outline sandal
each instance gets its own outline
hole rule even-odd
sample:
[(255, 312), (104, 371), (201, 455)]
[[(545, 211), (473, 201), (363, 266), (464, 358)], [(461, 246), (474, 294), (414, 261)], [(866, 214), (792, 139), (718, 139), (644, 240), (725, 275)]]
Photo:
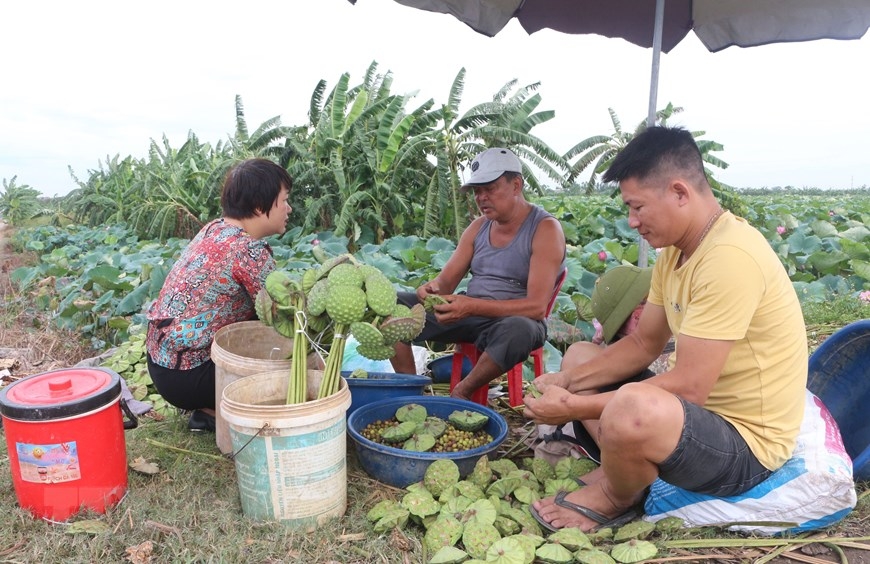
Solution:
[[(593, 532), (601, 528), (610, 527), (617, 527), (628, 523), (643, 515), (642, 505), (640, 504), (633, 506), (620, 515), (613, 518), (607, 517), (597, 512), (586, 507), (571, 502), (565, 499), (568, 492), (560, 491), (555, 497), (554, 503), (559, 506), (572, 510), (594, 521), (599, 524), (588, 531)], [(533, 506), (529, 506), (529, 511), (539, 524), (550, 532), (557, 532), (559, 528), (554, 527), (549, 523), (544, 520)]]

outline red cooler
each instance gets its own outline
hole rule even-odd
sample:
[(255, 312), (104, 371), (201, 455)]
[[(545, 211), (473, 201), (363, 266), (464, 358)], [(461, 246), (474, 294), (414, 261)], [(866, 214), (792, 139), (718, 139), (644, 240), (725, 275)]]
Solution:
[(15, 491), (19, 504), (41, 518), (54, 521), (64, 521), (84, 508), (104, 513), (106, 508), (119, 502), (127, 492), (127, 467), (124, 428), (136, 426), (135, 417), (124, 407), (131, 421), (125, 425), (121, 412), (121, 383), (118, 373), (102, 368), (71, 368), (51, 371), (23, 378), (0, 390), (0, 406)]

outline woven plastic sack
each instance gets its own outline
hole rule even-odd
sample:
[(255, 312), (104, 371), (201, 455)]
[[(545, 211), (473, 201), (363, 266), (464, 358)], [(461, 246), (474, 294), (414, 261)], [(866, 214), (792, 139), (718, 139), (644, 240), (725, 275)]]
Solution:
[(709, 526), (723, 527), (730, 530), (769, 535), (807, 531), (826, 527), (839, 521), (854, 508), (857, 500), (852, 471), (852, 462), (845, 450), (837, 424), (820, 399), (807, 390), (804, 417), (793, 456), (764, 482), (740, 495), (727, 497), (716, 497), (687, 491), (660, 480), (653, 483), (645, 505), (645, 520), (654, 522), (669, 516), (682, 518), (686, 527)]

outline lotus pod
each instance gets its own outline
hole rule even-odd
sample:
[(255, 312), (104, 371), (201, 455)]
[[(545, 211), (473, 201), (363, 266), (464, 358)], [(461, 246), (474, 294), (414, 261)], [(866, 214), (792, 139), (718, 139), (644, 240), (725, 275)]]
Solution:
[(447, 424), (441, 419), (437, 417), (432, 417), (430, 416), (425, 418), (422, 422), (418, 423), (416, 431), (417, 434), (428, 434), (432, 436), (436, 439), (443, 435), (447, 428)]
[(408, 485), (405, 489), (407, 492), (424, 491), (428, 492), (421, 481), (419, 481)]
[(671, 516), (658, 520), (655, 524), (655, 530), (660, 533), (665, 534), (672, 534), (684, 527), (685, 523), (683, 519), (675, 516)]
[(463, 496), (455, 496), (443, 502), (441, 509), (441, 514), (451, 516), (457, 519), (461, 518), (465, 511), (471, 504), (472, 500)]
[(411, 515), (418, 517), (424, 517), (430, 515), (434, 515), (438, 513), (440, 509), (440, 505), (427, 490), (420, 490), (407, 493), (402, 499), (401, 503), (402, 507), (408, 510)]
[(523, 459), (523, 462), (527, 467), (535, 476), (540, 483), (543, 483), (544, 481), (555, 477), (555, 471), (550, 462), (542, 458), (533, 457)]
[(369, 274), (364, 278), (364, 286), (368, 305), (377, 315), (385, 317), (392, 315), (397, 299), (397, 293), (395, 288), (387, 277), (376, 271), (375, 273)]
[(366, 308), (366, 304), (365, 293), (361, 288), (348, 285), (338, 286), (330, 285), (326, 300), (326, 311), (336, 324), (343, 325), (349, 325), (354, 322), (362, 320), (365, 314)]
[(428, 414), (425, 406), (415, 403), (408, 403), (397, 409), (395, 413), (395, 417), (398, 421), (403, 422), (411, 421), (417, 424), (423, 422), (427, 418)]
[(481, 456), (476, 463), (472, 473), (468, 476), (468, 480), (482, 489), (487, 488), (493, 477), (490, 462), (487, 456)]
[(366, 516), (367, 520), (371, 522), (376, 522), (382, 518), (386, 513), (392, 510), (399, 509), (402, 507), (400, 502), (392, 499), (384, 499), (375, 504), (367, 513)]
[(383, 342), (386, 344), (394, 344), (398, 342), (407, 342), (413, 340), (422, 330), (423, 326), (411, 317), (400, 318), (391, 316), (383, 320), (378, 327), (383, 336)]
[(465, 524), (462, 539), (463, 544), (467, 552), (474, 558), (485, 559), (488, 548), (502, 537), (493, 525), (478, 521), (473, 521)]
[(619, 528), (613, 536), (613, 541), (618, 542), (633, 539), (637, 539), (641, 540), (647, 538), (656, 528), (655, 524), (647, 521), (639, 520), (629, 523)]
[(593, 531), (587, 532), (587, 536), (592, 543), (596, 544), (602, 541), (610, 540), (613, 538), (614, 532), (611, 527), (600, 527), (602, 528), (597, 528)]
[(403, 445), (403, 450), (418, 452), (427, 452), (435, 446), (436, 442), (435, 437), (430, 434), (415, 434), (412, 437), (405, 441)]
[(540, 485), (538, 479), (531, 470), (525, 469), (518, 469), (511, 472), (505, 477), (515, 477), (520, 479), (521, 484), (530, 486), (531, 487), (537, 487)]
[(541, 562), (551, 564), (569, 564), (574, 562), (574, 557), (570, 550), (558, 544), (549, 542), (542, 545), (536, 549), (535, 554), (536, 558)]
[(488, 498), (495, 508), (497, 512), (497, 515), (503, 515), (508, 509), (512, 507), (511, 501), (509, 499), (499, 498), (495, 496), (489, 496)]
[(610, 553), (615, 561), (625, 564), (630, 564), (653, 558), (657, 555), (658, 551), (655, 545), (649, 541), (633, 539), (626, 542), (613, 546)]
[(449, 302), (444, 296), (435, 294), (428, 294), (424, 299), (422, 304), (425, 311), (430, 312), (435, 312), (435, 306), (438, 305), (448, 304)]
[(362, 321), (358, 321), (351, 324), (349, 328), (350, 332), (359, 343), (361, 345), (371, 347), (383, 346), (384, 342), (383, 336), (379, 330), (371, 324)]
[(368, 379), (368, 372), (364, 369), (360, 368), (356, 368), (352, 370), (348, 376), (349, 378), (358, 379)]
[(485, 492), (489, 496), (495, 496), (501, 498), (507, 497), (519, 486), (521, 482), (519, 478), (504, 477), (491, 483)]
[(316, 282), (306, 295), (306, 313), (310, 316), (319, 316), (326, 311), (326, 302), (329, 291), (327, 280), (321, 280)]
[(272, 327), (281, 335), (288, 338), (295, 338), (295, 330), (294, 321), (292, 317), (281, 315), (274, 315)]
[(502, 538), (494, 543), (487, 550), (486, 555), (486, 561), (490, 563), (501, 564), (531, 564), (532, 560), (527, 559), (527, 555), (523, 546), (514, 538)]
[(579, 459), (568, 456), (561, 459), (557, 462), (554, 469), (556, 478), (569, 478), (573, 479), (584, 475), (596, 469), (599, 465), (587, 458), (581, 458)]
[(462, 480), (456, 484), (455, 489), (461, 495), (473, 501), (476, 501), (485, 497), (484, 490), (474, 483), (468, 480)]
[(505, 512), (505, 515), (519, 523), (523, 530), (524, 534), (529, 535), (534, 535), (541, 538), (542, 532), (539, 524), (527, 509), (527, 507), (523, 509), (517, 507), (513, 507)]
[(511, 459), (503, 458), (493, 461), (491, 461), (489, 465), (492, 471), (500, 477), (508, 475), (509, 473), (518, 469), (517, 465)]
[(460, 471), (456, 462), (451, 459), (437, 459), (430, 464), (424, 472), (423, 483), (427, 490), (434, 496), (438, 496), (446, 489), (454, 486), (460, 480)]
[(291, 291), (295, 282), (286, 271), (279, 270), (275, 270), (268, 274), (265, 280), (265, 287), (273, 301), (280, 305), (289, 306), (292, 292)]
[(254, 302), (256, 314), (260, 321), (269, 326), (273, 325), (273, 301), (265, 288), (261, 288), (256, 295)]
[(533, 535), (515, 534), (503, 537), (506, 539), (514, 540), (521, 545), (525, 556), (525, 562), (530, 563), (534, 561), (536, 548), (545, 542), (544, 537), (537, 537)]
[(601, 550), (592, 548), (594, 549), (583, 549), (575, 552), (574, 557), (576, 562), (580, 564), (616, 564), (616, 561), (609, 555), (605, 552)]
[(311, 250), (312, 250), (312, 254), (317, 261), (322, 264), (327, 262), (330, 258), (324, 249), (321, 245), (314, 245)]
[(416, 427), (416, 423), (410, 421), (406, 421), (386, 428), (381, 431), (381, 437), (385, 442), (392, 443), (404, 442), (412, 436)]
[(442, 514), (428, 527), (424, 536), (423, 543), (430, 553), (435, 553), (442, 547), (455, 545), (461, 538), (464, 527), (462, 523), (457, 519), (452, 516)]
[(386, 532), (395, 528), (400, 528), (404, 527), (408, 520), (410, 513), (406, 509), (399, 507), (399, 508), (387, 511), (373, 526), (374, 533), (381, 533)]
[(515, 499), (525, 505), (529, 505), (540, 499), (540, 496), (537, 489), (533, 489), (528, 486), (519, 486), (512, 492)]
[(465, 511), (461, 520), (465, 523), (478, 522), (493, 525), (498, 514), (494, 505), (489, 499), (482, 499), (472, 503)]
[(498, 515), (493, 524), (503, 537), (519, 533), (521, 530), (521, 526), (514, 520), (502, 515)]
[(337, 286), (352, 286), (362, 289), (364, 281), (364, 275), (355, 264), (347, 263), (342, 263), (333, 267), (329, 272), (326, 278), (331, 289)]
[(545, 496), (554, 495), (560, 491), (571, 492), (576, 490), (582, 487), (574, 480), (566, 478), (561, 479), (557, 478), (555, 479), (547, 480), (544, 484), (544, 492)]
[(489, 417), (482, 413), (471, 410), (455, 410), (448, 415), (448, 422), (458, 429), (472, 432), (481, 429), (487, 424)]
[(303, 291), (307, 294), (318, 280), (318, 273), (317, 269), (312, 268), (304, 271), (301, 278), (301, 286)]
[(355, 263), (355, 259), (351, 255), (346, 253), (344, 254), (329, 258), (325, 256), (325, 253), (322, 254), (323, 261), (317, 256), (317, 252), (318, 247), (315, 247), (311, 250), (314, 252), (315, 256), (321, 264), (317, 269), (317, 276), (318, 280), (327, 277), (329, 273), (336, 266), (340, 264), (349, 263), (347, 262)]
[(393, 317), (399, 318), (410, 317), (411, 315), (411, 308), (401, 303), (396, 303), (390, 315)]
[(387, 360), (391, 358), (395, 355), (395, 349), (393, 346), (385, 345), (384, 344), (372, 346), (360, 344), (357, 348), (358, 353), (368, 359), (378, 361)]
[(588, 548), (592, 548), (592, 544), (587, 535), (579, 527), (564, 527), (549, 536), (548, 541), (559, 544), (572, 551)]
[(444, 546), (438, 550), (429, 561), (429, 564), (457, 564), (465, 562), (468, 562), (468, 553), (460, 549), (453, 546)]

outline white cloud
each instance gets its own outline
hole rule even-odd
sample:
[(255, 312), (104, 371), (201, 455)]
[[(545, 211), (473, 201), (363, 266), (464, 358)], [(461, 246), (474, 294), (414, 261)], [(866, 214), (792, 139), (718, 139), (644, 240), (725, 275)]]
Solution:
[[(66, 170), (70, 165), (81, 179), (112, 155), (144, 157), (150, 141), (166, 134), (173, 146), (180, 146), (190, 129), (209, 143), (228, 138), (234, 127), (234, 97), (241, 94), (250, 128), (276, 115), (291, 126), (305, 122), (311, 94), (320, 78), (331, 88), (344, 71), (357, 83), (370, 63), (377, 60), (381, 72), (393, 72), (393, 92), (419, 91), (417, 104), (430, 97), (443, 102), (460, 67), (467, 69), (463, 109), (485, 100), (514, 77), (520, 85), (541, 82), (542, 109), (556, 109), (556, 118), (534, 132), (560, 151), (587, 137), (612, 131), (607, 108), (612, 106), (627, 129), (646, 118), (652, 52), (619, 40), (544, 31), (528, 36), (515, 21), (493, 39), (477, 34), (450, 16), (423, 12), (385, 0), (359, 0), (355, 7), (345, 0), (262, 0), (243, 3), (172, 2), (126, 3), (86, 0), (80, 2), (6, 3), (0, 9), (4, 29), (0, 43), (4, 58), (4, 87), (0, 91), (0, 179), (14, 177), (46, 194), (63, 194), (75, 187)], [(726, 145), (721, 157), (732, 165), (718, 177), (735, 186), (811, 186), (844, 188), (870, 184), (870, 115), (866, 100), (870, 40), (813, 42), (709, 52), (691, 35), (661, 60), (658, 108), (671, 101), (686, 110), (673, 121)]]

